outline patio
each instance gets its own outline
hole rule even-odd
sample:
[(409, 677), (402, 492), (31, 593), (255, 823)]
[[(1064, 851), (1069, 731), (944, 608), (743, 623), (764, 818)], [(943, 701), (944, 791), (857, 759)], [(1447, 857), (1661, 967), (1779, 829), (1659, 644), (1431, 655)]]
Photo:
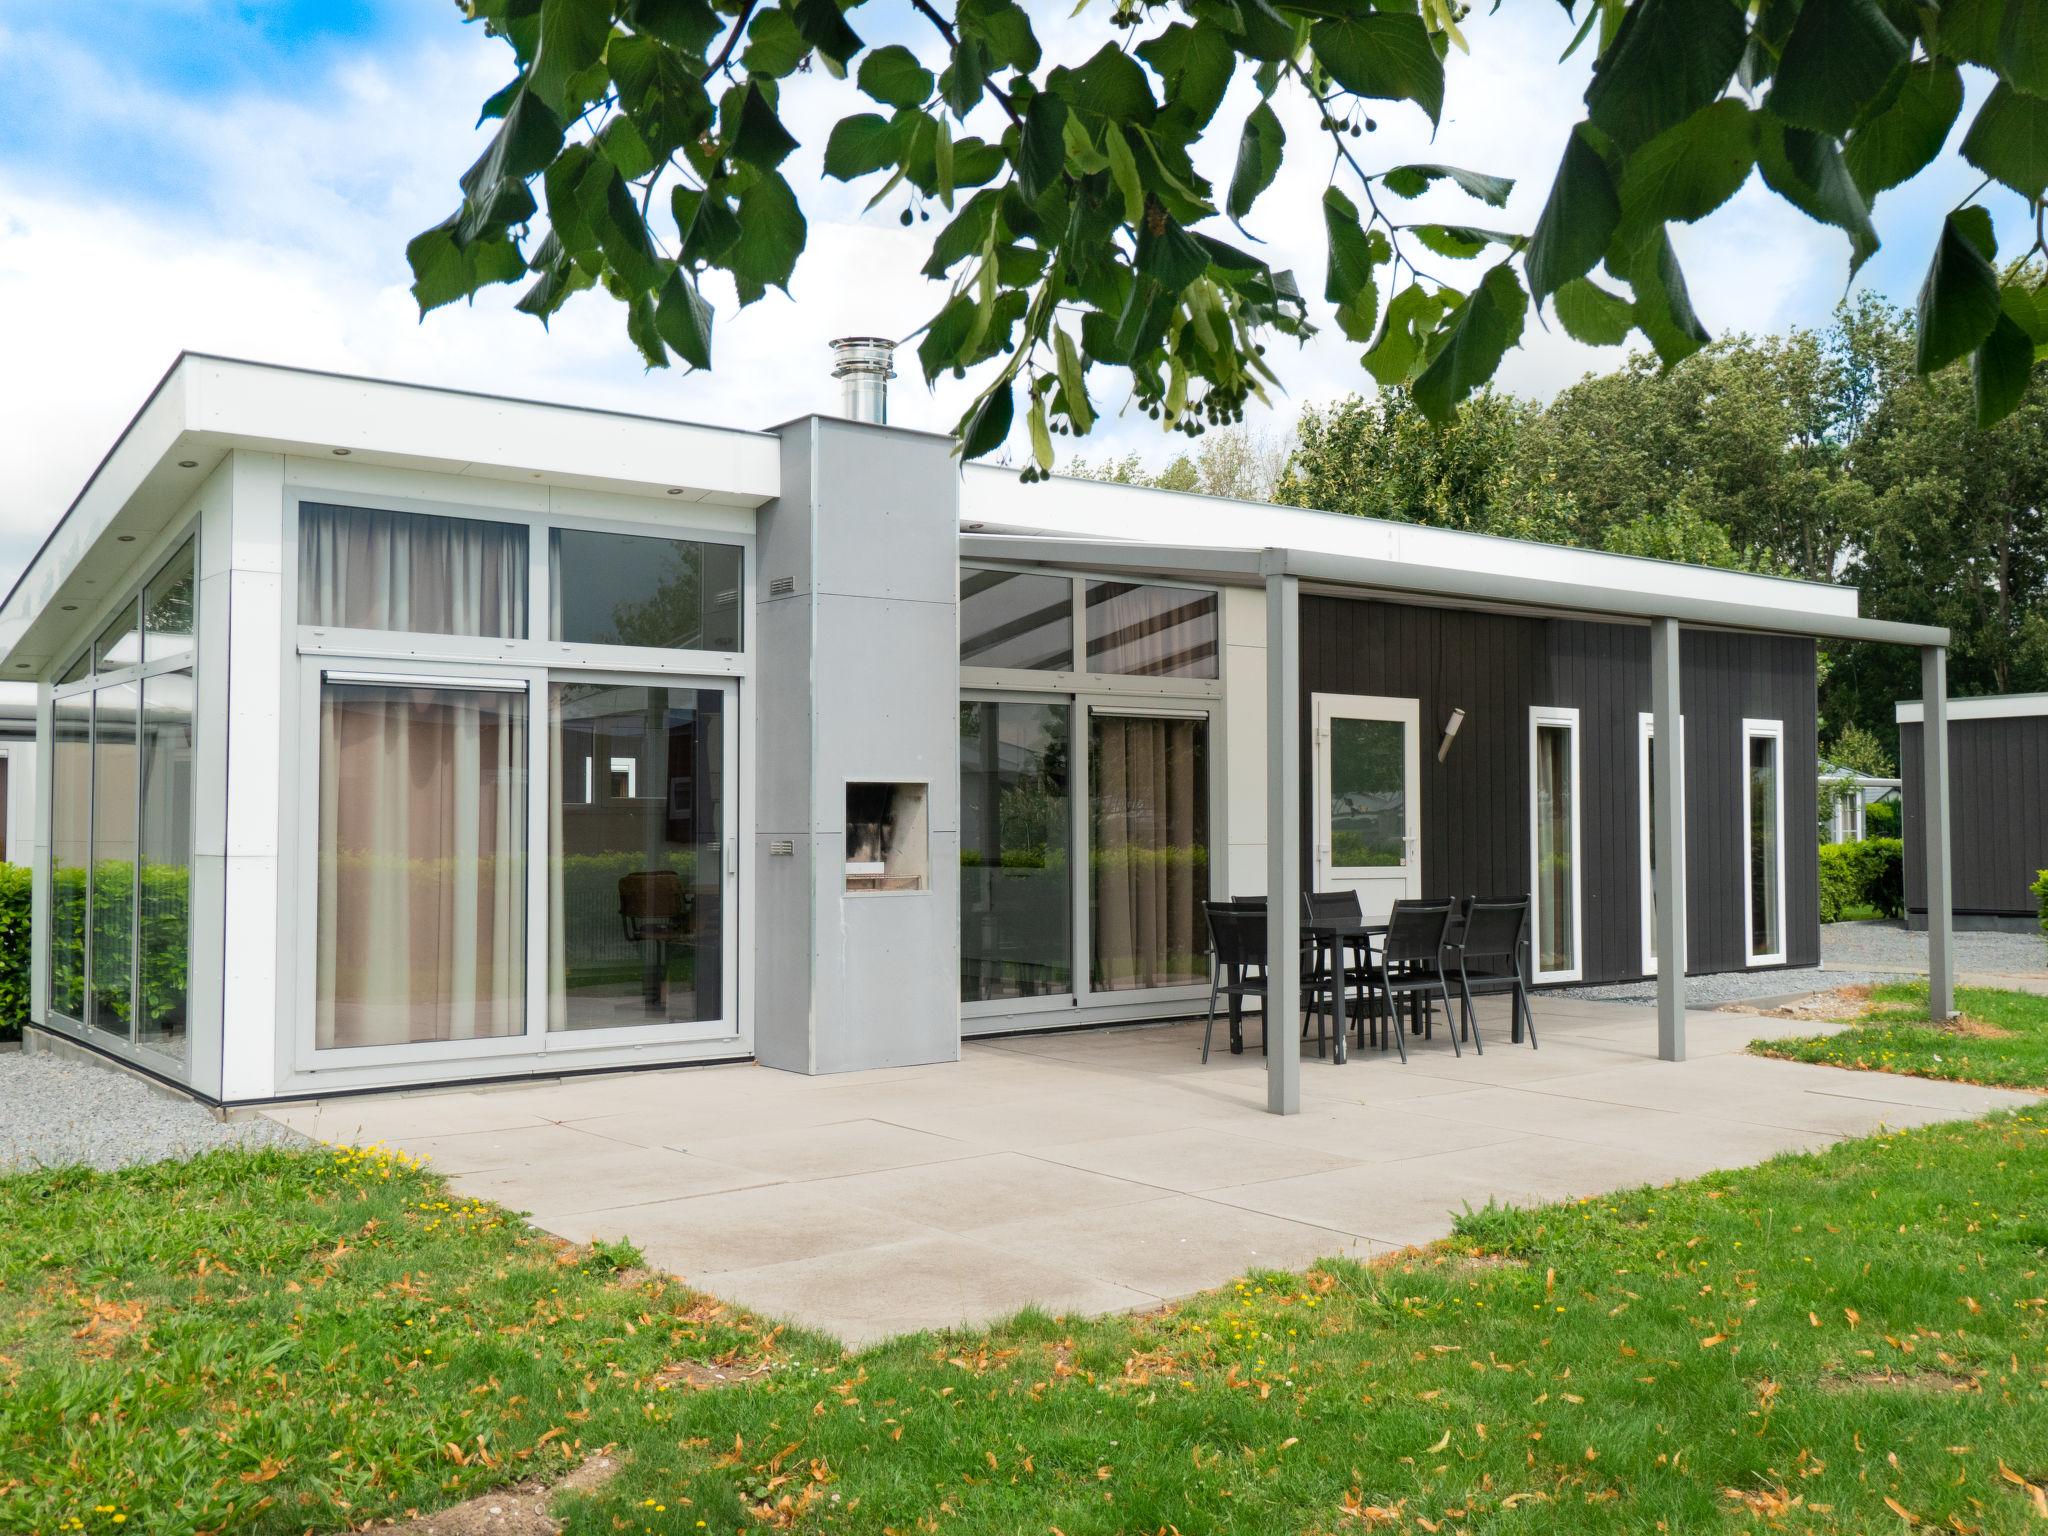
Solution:
[(1455, 1211), (1493, 1198), (1532, 1204), (1740, 1166), (1888, 1126), (1913, 1126), (2036, 1101), (2034, 1095), (1772, 1061), (1741, 1054), (1750, 1038), (1816, 1027), (1719, 1012), (1688, 1015), (1689, 1061), (1659, 1062), (1654, 1009), (1539, 997), (1539, 1052), (1508, 1046), (1504, 1009), (1483, 1004), (1491, 1047), (1455, 1058), (1442, 1032), (1402, 1066), (1391, 1054), (1360, 1050), (1341, 1069), (1303, 1055), (1300, 1115), (1270, 1115), (1255, 1022), (1247, 1054), (1200, 1064), (1200, 1022), (968, 1042), (958, 1063), (814, 1078), (747, 1066), (608, 1075), (508, 1088), (349, 1098), (275, 1108), (273, 1118), (332, 1143), (380, 1142), (428, 1157), (460, 1192), (530, 1212), (537, 1226), (571, 1240), (629, 1237), (651, 1261), (716, 1296), (862, 1344), (905, 1331), (992, 1320), (1028, 1305), (1081, 1314), (1150, 1307), (1261, 1267), (1298, 1268), (1328, 1254), (1367, 1258), (1447, 1234)]

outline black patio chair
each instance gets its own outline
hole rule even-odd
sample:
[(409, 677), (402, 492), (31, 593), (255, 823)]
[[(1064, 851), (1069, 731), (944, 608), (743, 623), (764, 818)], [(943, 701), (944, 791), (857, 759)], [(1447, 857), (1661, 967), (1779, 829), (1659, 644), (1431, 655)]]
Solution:
[[(1234, 1052), (1241, 1050), (1242, 1003), (1247, 996), (1261, 998), (1262, 1050), (1269, 1050), (1271, 1022), (1262, 1005), (1268, 991), (1268, 924), (1264, 898), (1253, 901), (1203, 902), (1216, 968), (1205, 1027), (1202, 1061), (1210, 1059), (1218, 999), (1229, 999)], [(1331, 994), (1330, 978), (1315, 964), (1312, 952), (1305, 944), (1301, 959), (1301, 988), (1304, 999), (1314, 999), (1316, 1013), (1326, 1020)], [(1327, 1022), (1319, 1031), (1319, 1052), (1327, 1043)]]
[[(1364, 920), (1361, 898), (1356, 890), (1304, 892), (1302, 896), (1303, 918), (1307, 924), (1361, 925)], [(1351, 985), (1346, 1002), (1356, 1001), (1359, 1006), (1356, 1012), (1362, 1024), (1362, 1017), (1371, 1000), (1369, 978), (1374, 963), (1370, 939), (1363, 936), (1350, 942), (1350, 960), (1345, 970)]]
[(1474, 996), (1507, 994), (1510, 998), (1511, 1043), (1518, 1041), (1525, 1027), (1531, 1049), (1538, 1047), (1523, 969), (1523, 956), (1529, 916), (1528, 898), (1505, 899), (1476, 899), (1470, 904), (1458, 968), (1464, 1019), (1478, 1042), (1478, 1028), (1473, 1003)]
[(1373, 972), (1372, 985), (1384, 1008), (1387, 1033), (1393, 1037), (1404, 1064), (1407, 1058), (1400, 1015), (1403, 1002), (1425, 1010), (1424, 1018), (1433, 1022), (1435, 1003), (1442, 1002), (1455, 1053), (1461, 1054), (1447, 983), (1444, 945), (1455, 907), (1450, 901), (1403, 900), (1394, 902), (1378, 965)]

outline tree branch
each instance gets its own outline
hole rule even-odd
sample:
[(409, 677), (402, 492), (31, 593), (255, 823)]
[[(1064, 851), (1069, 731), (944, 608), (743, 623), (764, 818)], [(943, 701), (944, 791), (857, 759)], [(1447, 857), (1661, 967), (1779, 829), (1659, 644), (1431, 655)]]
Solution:
[(744, 0), (742, 5), (723, 44), (707, 70), (707, 77), (725, 70), (758, 4), (758, 0)]
[[(926, 0), (912, 0), (913, 8), (926, 17), (939, 32), (950, 48), (957, 52), (959, 45), (959, 38), (951, 23)], [(1022, 129), (1022, 118), (1016, 110), (1009, 94), (989, 80), (983, 88), (998, 101), (1014, 125)]]

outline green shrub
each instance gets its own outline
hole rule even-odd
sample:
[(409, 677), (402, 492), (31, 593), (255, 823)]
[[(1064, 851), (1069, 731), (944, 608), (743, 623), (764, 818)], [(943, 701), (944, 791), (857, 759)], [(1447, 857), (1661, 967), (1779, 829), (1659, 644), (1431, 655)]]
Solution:
[(2040, 925), (2044, 933), (2048, 933), (2048, 868), (2038, 872), (2036, 880), (2029, 889), (2036, 899)]
[(1896, 839), (1902, 837), (1902, 816), (1899, 802), (1895, 800), (1873, 802), (1865, 807), (1865, 820), (1866, 838), (1885, 838)]
[(0, 862), (0, 1041), (18, 1040), (29, 1013), (31, 959), (31, 870), (24, 866)]
[(1903, 844), (1894, 838), (1868, 838), (1860, 842), (1824, 845), (1819, 849), (1819, 912), (1822, 922), (1839, 921), (1850, 909), (1868, 906), (1887, 918), (1903, 916)]

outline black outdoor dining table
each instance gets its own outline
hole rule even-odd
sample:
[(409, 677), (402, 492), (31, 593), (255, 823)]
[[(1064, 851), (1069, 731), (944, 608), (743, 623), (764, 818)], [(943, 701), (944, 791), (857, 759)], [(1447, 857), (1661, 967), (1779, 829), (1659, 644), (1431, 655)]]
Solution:
[(1348, 1059), (1347, 995), (1349, 982), (1348, 971), (1354, 944), (1370, 951), (1371, 940), (1387, 933), (1389, 925), (1385, 922), (1367, 923), (1304, 921), (1302, 930), (1320, 947), (1328, 946), (1332, 950), (1335, 979), (1335, 1035), (1334, 1064), (1344, 1064)]

